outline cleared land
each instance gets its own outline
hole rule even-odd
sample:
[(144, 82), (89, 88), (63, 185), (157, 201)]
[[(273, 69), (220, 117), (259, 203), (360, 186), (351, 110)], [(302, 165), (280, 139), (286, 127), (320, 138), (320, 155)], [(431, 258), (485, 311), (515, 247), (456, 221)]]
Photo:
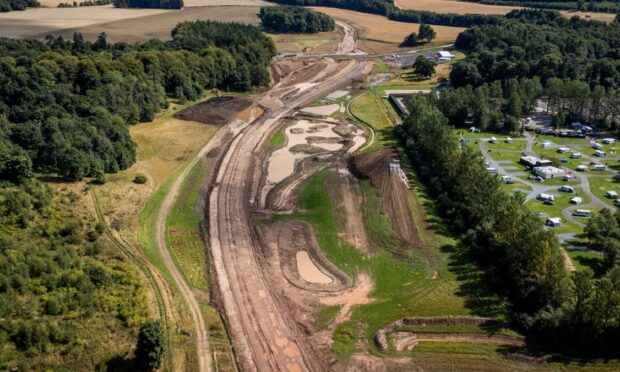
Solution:
[(325, 53), (331, 52), (336, 46), (340, 40), (341, 37), (337, 31), (330, 32), (323, 32), (315, 34), (269, 34), (276, 44), (279, 52), (302, 52)]
[[(444, 0), (395, 0), (397, 6), (403, 9), (423, 10), (440, 13), (473, 14), (501, 15), (509, 12), (514, 9), (522, 9), (522, 7), (494, 5), (489, 5), (462, 1)], [(564, 16), (569, 18), (575, 15), (584, 18), (597, 20), (607, 22), (612, 22), (616, 14), (606, 13), (587, 12), (565, 11), (560, 11)]]
[[(67, 22), (64, 27), (32, 32), (28, 34), (43, 39), (47, 33), (69, 37), (75, 32), (80, 32), (88, 40), (94, 40), (102, 32), (106, 32), (109, 41), (114, 42), (121, 41), (130, 42), (145, 41), (155, 38), (163, 40), (169, 40), (171, 30), (179, 23), (184, 21), (205, 20), (214, 20), (230, 22), (237, 22), (258, 25), (259, 20), (257, 15), (260, 7), (242, 6), (230, 6), (212, 7), (207, 6), (203, 7), (189, 7), (181, 10), (138, 15), (139, 18), (128, 20), (118, 20), (112, 19), (75, 25)], [(35, 26), (42, 21), (34, 19)], [(84, 10), (89, 8), (77, 9)], [(119, 9), (110, 9), (114, 11)], [(20, 12), (11, 12), (10, 14)]]
[(77, 28), (91, 25), (135, 18), (158, 14), (173, 13), (177, 12), (158, 9), (122, 9), (114, 8), (110, 5), (106, 6), (71, 8), (45, 8), (29, 9), (25, 11), (16, 11), (5, 13), (0, 13), (0, 36), (13, 38), (28, 37), (39, 34), (43, 37), (48, 33), (70, 28)]
[[(327, 7), (312, 7), (312, 9), (325, 13), (333, 17), (347, 21), (351, 23), (361, 31), (362, 37), (367, 40), (393, 44), (400, 44), (406, 36), (413, 32), (418, 32), (419, 24), (392, 21), (383, 16)], [(454, 41), (459, 33), (466, 29), (465, 28), (442, 26), (432, 26), (437, 33), (435, 42), (440, 43), (444, 43)], [(364, 43), (361, 43), (359, 47), (364, 48)]]

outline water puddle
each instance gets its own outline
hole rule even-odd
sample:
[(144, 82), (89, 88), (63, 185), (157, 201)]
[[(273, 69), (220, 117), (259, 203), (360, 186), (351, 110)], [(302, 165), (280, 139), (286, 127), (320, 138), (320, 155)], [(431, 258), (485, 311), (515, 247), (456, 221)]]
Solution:
[(314, 263), (311, 259), (307, 251), (298, 251), (296, 254), (296, 258), (297, 266), (300, 276), (306, 281), (311, 283), (320, 284), (328, 284), (333, 282), (333, 279), (322, 272)]

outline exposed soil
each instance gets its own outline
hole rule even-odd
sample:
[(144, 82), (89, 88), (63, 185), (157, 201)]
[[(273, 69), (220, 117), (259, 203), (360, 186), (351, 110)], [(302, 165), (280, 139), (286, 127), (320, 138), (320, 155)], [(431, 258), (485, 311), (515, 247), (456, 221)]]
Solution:
[(182, 120), (193, 121), (208, 124), (223, 125), (227, 123), (238, 114), (253, 105), (254, 101), (246, 97), (238, 98), (226, 96), (227, 97), (214, 97), (195, 105), (189, 107), (175, 114), (174, 117)]
[(414, 223), (413, 218), (408, 199), (408, 182), (398, 160), (397, 154), (392, 149), (387, 149), (371, 153), (358, 155), (352, 159), (351, 166), (353, 173), (369, 180), (377, 188), (382, 201), (384, 211), (389, 215), (391, 224), (398, 235), (407, 243), (416, 245), (420, 245), (421, 241)]

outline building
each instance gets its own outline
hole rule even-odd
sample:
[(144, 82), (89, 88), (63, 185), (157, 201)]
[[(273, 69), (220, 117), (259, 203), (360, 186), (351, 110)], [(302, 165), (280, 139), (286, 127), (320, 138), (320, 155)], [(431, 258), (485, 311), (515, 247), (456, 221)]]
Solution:
[(383, 98), (388, 98), (395, 108), (400, 115), (405, 116), (410, 115), (409, 111), (406, 104), (412, 95), (417, 94), (429, 94), (432, 92), (429, 90), (386, 90), (385, 93), (388, 96)]
[(531, 156), (524, 156), (520, 158), (520, 163), (524, 165), (532, 168), (536, 166), (539, 160), (537, 157)]
[(455, 56), (451, 53), (447, 51), (439, 51), (435, 56), (438, 62), (448, 62), (452, 60)]
[(583, 198), (581, 197), (575, 197), (570, 200), (570, 203), (579, 205), (580, 204), (583, 202)]
[(534, 167), (534, 172), (536, 175), (541, 177), (545, 179), (548, 179), (565, 176), (563, 175), (565, 174), (564, 170), (557, 168), (553, 166), (536, 166), (538, 167)]
[(553, 227), (559, 227), (561, 224), (561, 219), (559, 218), (548, 218), (545, 223), (546, 226)]

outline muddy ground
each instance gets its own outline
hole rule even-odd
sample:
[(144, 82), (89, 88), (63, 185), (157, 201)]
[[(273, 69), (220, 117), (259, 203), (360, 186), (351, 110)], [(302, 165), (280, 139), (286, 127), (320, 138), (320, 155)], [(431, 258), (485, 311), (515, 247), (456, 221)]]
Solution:
[(192, 121), (208, 124), (223, 125), (231, 121), (232, 118), (253, 105), (254, 101), (252, 99), (243, 97), (239, 98), (225, 96), (223, 97), (215, 97), (203, 102), (189, 107), (175, 114), (174, 117), (181, 120)]

